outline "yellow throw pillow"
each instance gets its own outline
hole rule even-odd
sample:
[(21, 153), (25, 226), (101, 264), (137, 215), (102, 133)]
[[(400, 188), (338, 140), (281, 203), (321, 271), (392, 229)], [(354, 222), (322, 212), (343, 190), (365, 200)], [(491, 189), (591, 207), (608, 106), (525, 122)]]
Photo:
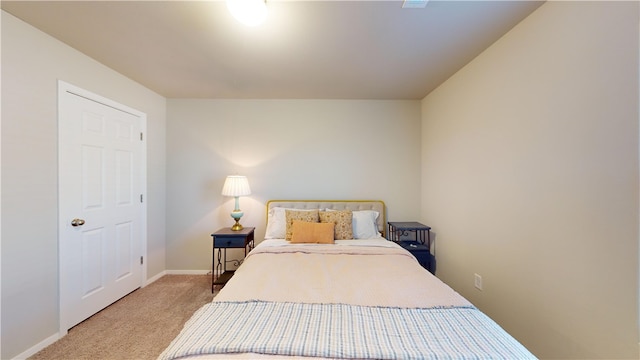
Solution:
[(292, 232), (292, 225), (293, 221), (298, 220), (302, 221), (315, 223), (319, 222), (318, 209), (314, 210), (285, 210), (286, 229), (285, 238), (287, 240), (291, 240)]
[(352, 212), (351, 210), (338, 210), (336, 211), (323, 211), (319, 212), (320, 222), (323, 223), (335, 223), (335, 240), (346, 240), (353, 239)]
[(297, 220), (294, 220), (292, 224), (292, 234), (291, 243), (309, 243), (332, 244), (334, 243), (334, 223), (316, 223)]

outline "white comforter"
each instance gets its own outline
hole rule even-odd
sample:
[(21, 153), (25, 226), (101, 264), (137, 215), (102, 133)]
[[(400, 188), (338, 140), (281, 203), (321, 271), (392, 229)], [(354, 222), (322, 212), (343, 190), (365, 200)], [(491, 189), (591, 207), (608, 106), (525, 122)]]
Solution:
[(370, 306), (411, 307), (417, 308), (447, 306), (465, 306), (470, 303), (420, 266), (412, 255), (394, 243), (382, 238), (362, 240), (337, 240), (335, 245), (317, 244), (292, 244), (284, 240), (265, 240), (249, 253), (244, 263), (235, 273), (232, 279), (215, 298), (214, 301), (241, 301), (258, 299), (267, 301), (313, 303), (335, 303)]
[[(420, 266), (410, 253), (384, 238), (337, 241), (332, 245), (308, 244), (291, 244), (283, 240), (265, 240), (253, 249), (231, 279), (209, 305), (201, 308), (186, 325), (181, 333), (159, 358), (165, 360), (185, 357), (201, 359), (242, 358), (287, 358), (295, 357), (380, 358), (396, 358), (400, 357), (413, 358), (489, 359), (534, 358), (524, 347), (456, 292)], [(291, 329), (314, 329), (313, 337), (300, 337), (300, 332)], [(352, 325), (371, 312), (384, 314), (366, 319), (357, 326)], [(340, 331), (330, 330), (336, 322), (344, 324)], [(392, 342), (391, 338), (413, 340)], [(294, 310), (297, 316), (285, 316)], [(377, 330), (365, 331), (366, 326)]]

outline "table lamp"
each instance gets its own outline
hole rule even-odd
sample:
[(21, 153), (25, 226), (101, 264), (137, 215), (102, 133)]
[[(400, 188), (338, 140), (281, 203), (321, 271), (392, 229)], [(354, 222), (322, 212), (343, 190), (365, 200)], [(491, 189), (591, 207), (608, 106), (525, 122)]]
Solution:
[(221, 195), (226, 196), (231, 196), (235, 198), (235, 208), (231, 213), (231, 217), (235, 220), (235, 224), (231, 228), (231, 230), (236, 231), (242, 230), (243, 226), (239, 222), (242, 216), (243, 216), (243, 212), (239, 208), (239, 197), (242, 196), (250, 195), (251, 191), (246, 176), (233, 175), (227, 177), (224, 184)]

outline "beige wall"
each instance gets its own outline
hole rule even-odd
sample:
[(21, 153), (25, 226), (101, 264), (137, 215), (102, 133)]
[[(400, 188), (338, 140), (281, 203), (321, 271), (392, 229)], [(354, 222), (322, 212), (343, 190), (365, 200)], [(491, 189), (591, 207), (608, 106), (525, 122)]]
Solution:
[(2, 328), (2, 360), (11, 358), (58, 333), (57, 176), (57, 82), (60, 79), (141, 111), (147, 113), (148, 193), (148, 277), (154, 276), (165, 269), (165, 211), (165, 99), (30, 26), (3, 11), (1, 28), (2, 56), (2, 200), (1, 298)]
[[(248, 175), (254, 194), (241, 200), (245, 225), (256, 225), (258, 239), (264, 232), (266, 200), (276, 198), (374, 198), (386, 201), (390, 220), (418, 219), (433, 226), (437, 241), (438, 275), (485, 311), (541, 358), (637, 358), (638, 346), (638, 3), (613, 4), (549, 2), (422, 101), (276, 100), (166, 100), (2, 11), (2, 247), (1, 252), (2, 358), (12, 358), (57, 332), (57, 200), (56, 83), (58, 78), (148, 113), (149, 277), (168, 270), (207, 270), (210, 266), (210, 232), (229, 224), (232, 200), (219, 195), (225, 175), (237, 172)], [(483, 275), (484, 291), (473, 289), (473, 273)]]
[(257, 240), (264, 236), (266, 220), (265, 203), (271, 199), (382, 199), (388, 207), (388, 218), (394, 220), (418, 219), (420, 207), (420, 101), (314, 100), (169, 100), (167, 114), (167, 255), (167, 270), (208, 270), (211, 266), (211, 232), (233, 223), (229, 215), (233, 207), (233, 199), (222, 197), (220, 193), (225, 177), (235, 173), (247, 175), (253, 194), (240, 200), (240, 207), (245, 213), (242, 222), (245, 226), (255, 226)]
[[(639, 11), (637, 2), (548, 2), (422, 101), (422, 219), (432, 225), (437, 239), (437, 274), (494, 319), (540, 358), (606, 359), (638, 357), (638, 208), (638, 79)], [(474, 272), (482, 275), (484, 291), (474, 289)]]

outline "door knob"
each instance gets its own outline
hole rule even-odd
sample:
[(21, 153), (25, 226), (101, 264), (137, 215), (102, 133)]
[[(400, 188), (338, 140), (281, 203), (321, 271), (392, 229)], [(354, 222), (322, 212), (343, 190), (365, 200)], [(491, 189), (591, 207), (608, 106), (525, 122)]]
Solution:
[(85, 224), (85, 220), (76, 218), (71, 221), (71, 225), (75, 227), (84, 225)]

